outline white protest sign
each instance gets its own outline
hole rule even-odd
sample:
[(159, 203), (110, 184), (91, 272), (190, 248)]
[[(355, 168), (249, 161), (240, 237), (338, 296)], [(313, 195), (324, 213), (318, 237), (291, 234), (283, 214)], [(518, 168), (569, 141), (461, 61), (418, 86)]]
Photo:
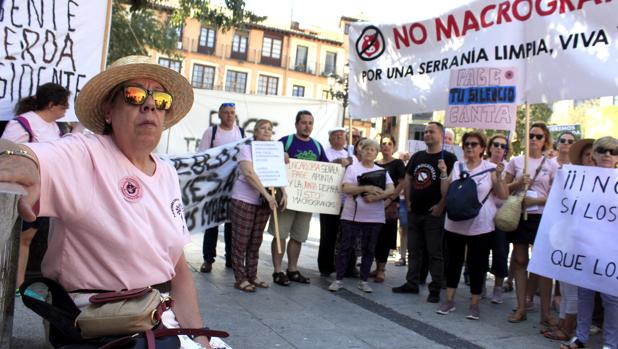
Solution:
[[(582, 99), (618, 95), (618, 65), (614, 62), (618, 54), (618, 34), (615, 17), (618, 12), (618, 1), (605, 0), (591, 1), (578, 0), (537, 1), (506, 0), (498, 2), (491, 0), (474, 0), (454, 8), (434, 18), (421, 17), (414, 11), (409, 11), (410, 17), (406, 23), (382, 24), (358, 22), (351, 25), (349, 36), (349, 90), (350, 115), (361, 118), (428, 112), (446, 109), (448, 100), (450, 71), (454, 69), (481, 67), (514, 67), (521, 73), (522, 91), (515, 98), (516, 104), (547, 102), (568, 99)], [(392, 11), (407, 11), (407, 8), (393, 8)]]
[(566, 165), (559, 170), (552, 186), (541, 220), (528, 270), (537, 274), (594, 290), (618, 296), (618, 169)]
[(253, 168), (264, 187), (284, 187), (288, 185), (286, 169), (284, 160), (283, 143), (276, 141), (252, 141), (252, 154)]
[[(410, 155), (412, 155), (418, 151), (422, 151), (427, 149), (426, 145), (423, 141), (415, 140), (408, 140), (408, 147)], [(463, 149), (458, 146), (450, 144), (444, 144), (444, 150), (453, 153), (457, 157), (458, 161), (464, 161), (463, 154)]]
[(287, 170), (289, 184), (286, 189), (287, 197), (287, 209), (304, 212), (332, 214), (339, 215), (341, 204), (341, 183), (345, 169), (339, 164), (306, 160), (290, 159)]
[(46, 1), (22, 1), (0, 1), (0, 22), (2, 26), (0, 33), (0, 42), (3, 48), (0, 63), (0, 120), (8, 120), (14, 117), (13, 109), (16, 103), (22, 98), (35, 94), (38, 86), (50, 82), (59, 84), (71, 91), (70, 107), (63, 121), (75, 121), (74, 102), (79, 92), (88, 80), (101, 71), (107, 45), (105, 33), (110, 16), (106, 15), (111, 11), (111, 1), (62, 0)]
[(444, 127), (453, 127), (515, 131), (517, 111), (516, 96), (521, 90), (517, 68), (475, 68), (451, 70), (449, 95)]
[(237, 160), (241, 147), (245, 144), (251, 143), (249, 138), (206, 150), (200, 153), (177, 156), (157, 155), (161, 158), (169, 162), (176, 168), (179, 178), (185, 217), (188, 230), (194, 233), (203, 233), (205, 229), (216, 226), (229, 220), (229, 204), (231, 200), (231, 193), (237, 177)]

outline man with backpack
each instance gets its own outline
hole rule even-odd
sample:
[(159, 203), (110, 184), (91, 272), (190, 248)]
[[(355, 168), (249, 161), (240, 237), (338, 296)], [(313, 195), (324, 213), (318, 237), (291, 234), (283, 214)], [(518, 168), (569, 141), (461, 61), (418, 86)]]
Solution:
[[(278, 212), (278, 219), (280, 239), (282, 243), (282, 254), (277, 254), (277, 240), (273, 239), (271, 248), (274, 270), (273, 281), (282, 286), (287, 286), (293, 281), (306, 284), (310, 283), (309, 278), (304, 277), (298, 270), (297, 266), (302, 244), (307, 239), (312, 213), (286, 209)], [(313, 129), (314, 119), (310, 111), (302, 110), (297, 113), (295, 123), (296, 133), (282, 137), (279, 141), (283, 143), (286, 163), (292, 158), (296, 159), (327, 162), (329, 161), (321, 144), (316, 140), (310, 137)], [(286, 250), (288, 257), (288, 266), (286, 274), (282, 270), (282, 260)], [(273, 235), (275, 231), (272, 216), (268, 231)], [(285, 243), (290, 236), (289, 242)]]
[[(220, 120), (220, 124), (210, 126), (204, 133), (199, 146), (199, 152), (239, 140), (245, 137), (244, 130), (236, 124), (235, 103), (224, 103), (220, 105), (218, 113)], [(215, 226), (210, 228), (206, 229), (203, 241), (203, 263), (200, 269), (201, 273), (210, 273), (216, 256), (216, 248), (218, 237), (219, 226)], [(231, 268), (231, 222), (224, 223), (224, 234), (226, 267)]]
[(407, 166), (404, 189), (408, 211), (408, 269), (406, 277), (406, 283), (391, 290), (395, 293), (419, 293), (420, 271), (424, 253), (428, 254), (429, 268), (432, 280), (428, 287), (429, 295), (426, 301), (437, 304), (440, 300), (440, 293), (444, 280), (444, 265), (443, 254), (444, 198), (441, 193), (441, 176), (437, 161), (444, 159), (449, 175), (457, 159), (455, 155), (442, 149), (444, 128), (441, 123), (433, 121), (427, 124), (424, 133), (424, 141), (427, 147), (427, 151), (419, 151), (412, 156)]

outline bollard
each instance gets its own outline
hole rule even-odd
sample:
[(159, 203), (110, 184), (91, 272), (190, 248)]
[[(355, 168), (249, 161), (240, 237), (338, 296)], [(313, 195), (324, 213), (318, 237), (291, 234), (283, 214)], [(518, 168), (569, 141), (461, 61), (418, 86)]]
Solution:
[(17, 208), (17, 203), (20, 196), (15, 194), (0, 193), (0, 280), (2, 280), (0, 288), (0, 349), (7, 349), (11, 347), (11, 341), (13, 324), (14, 306), (15, 305), (16, 275), (18, 259), (19, 239), (19, 235), (21, 228), (21, 220), (18, 215)]

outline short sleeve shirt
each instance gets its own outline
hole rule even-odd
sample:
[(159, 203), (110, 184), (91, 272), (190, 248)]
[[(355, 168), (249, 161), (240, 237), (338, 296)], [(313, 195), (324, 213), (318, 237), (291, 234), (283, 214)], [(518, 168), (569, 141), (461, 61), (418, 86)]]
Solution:
[[(218, 125), (214, 141), (212, 141), (214, 147), (220, 146), (226, 144), (239, 140), (243, 138), (240, 129), (237, 125), (234, 125), (232, 130), (225, 130)], [(201, 140), (198, 151), (206, 150), (211, 148), (211, 144), (213, 127), (211, 126), (205, 131)]]
[[(382, 200), (370, 203), (365, 202), (360, 195), (355, 197), (347, 193), (343, 209), (340, 219), (357, 222), (378, 223), (385, 223), (384, 205), (384, 201)], [(342, 183), (342, 184), (349, 183), (347, 184), (358, 185), (357, 177), (364, 173), (383, 169), (375, 164), (370, 168), (364, 167), (361, 162), (357, 162), (347, 167)], [(386, 176), (386, 184), (394, 184), (390, 176), (387, 171)]]
[(56, 280), (68, 290), (85, 289), (117, 290), (139, 288), (168, 281), (175, 276), (175, 267), (183, 253), (183, 248), (191, 239), (185, 223), (184, 211), (177, 173), (171, 165), (150, 154), (157, 166), (154, 175), (148, 176), (132, 164), (117, 147), (110, 136), (72, 134), (54, 142), (28, 144), (39, 160), (41, 176), (40, 216), (54, 217), (54, 224), (50, 232), (47, 252), (42, 263), (43, 276)]
[[(422, 214), (427, 214), (431, 207), (439, 203), (442, 197), (440, 189), (440, 172), (438, 168), (438, 161), (442, 156), (441, 152), (430, 154), (425, 151), (419, 151), (413, 155), (408, 164), (406, 173), (412, 177), (410, 188), (411, 212)], [(453, 154), (444, 150), (444, 160), (446, 164), (449, 175), (457, 158)]]
[[(255, 205), (259, 204), (259, 200), (260, 194), (258, 190), (253, 187), (244, 174), (239, 170), (239, 175), (237, 180), (234, 185), (232, 192), (232, 198), (251, 204)], [(243, 145), (238, 156), (239, 163), (243, 161), (248, 161), (252, 164), (252, 144), (247, 144)]]
[[(538, 175), (528, 190), (536, 192), (538, 196), (548, 197), (551, 185), (558, 169), (558, 164), (548, 159), (543, 164)], [(516, 181), (523, 176), (524, 164), (524, 156), (519, 156), (512, 159), (507, 166), (505, 172), (513, 176)], [(536, 159), (530, 157), (528, 160), (528, 173), (531, 180), (535, 177), (535, 173), (543, 161), (543, 157)], [(542, 214), (545, 206), (540, 204), (538, 210), (529, 211), (529, 213), (536, 214)]]
[[(31, 111), (20, 115), (27, 120), (29, 124), (33, 134), (32, 142), (43, 142), (52, 141), (60, 138), (61, 134), (60, 130), (56, 122), (48, 122), (43, 119), (36, 113)], [(8, 123), (2, 136), (2, 138), (18, 143), (24, 143), (29, 142), (29, 135), (22, 125), (15, 120), (8, 121)]]
[[(284, 147), (284, 151), (290, 156), (288, 157), (302, 160), (306, 160), (328, 162), (330, 161), (326, 155), (324, 147), (316, 140), (312, 138), (307, 141), (300, 140), (296, 135), (291, 135), (283, 137), (278, 140), (283, 143)], [(293, 137), (290, 146), (286, 150), (286, 145), (288, 141), (288, 137)]]

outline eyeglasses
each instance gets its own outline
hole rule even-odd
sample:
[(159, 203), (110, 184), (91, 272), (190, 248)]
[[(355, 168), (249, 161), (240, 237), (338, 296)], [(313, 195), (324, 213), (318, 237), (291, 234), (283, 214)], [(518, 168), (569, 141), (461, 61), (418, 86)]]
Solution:
[(543, 139), (544, 137), (544, 135), (542, 134), (536, 134), (530, 133), (529, 135), (529, 139), (532, 140), (536, 138), (536, 140), (540, 140), (539, 141)]
[(231, 102), (225, 102), (227, 103), (222, 103), (220, 107), (221, 108), (227, 107), (231, 107), (233, 108), (235, 107), (235, 103)]
[(493, 141), (495, 142), (492, 142), (492, 146), (496, 148), (501, 148), (505, 150), (507, 149), (507, 144), (505, 144), (497, 142)]
[(465, 142), (464, 145), (465, 148), (474, 148), (478, 146), (479, 146), (480, 143), (478, 142)]
[(149, 96), (152, 96), (156, 109), (161, 110), (169, 110), (171, 107), (173, 99), (172, 95), (169, 92), (152, 90), (136, 86), (127, 86), (123, 88), (124, 94), (124, 98), (125, 102), (132, 105), (136, 105), (140, 106), (144, 104)]
[(612, 156), (618, 156), (618, 148), (612, 148), (614, 149), (598, 146), (600, 147), (595, 148), (594, 151), (599, 154), (605, 154), (609, 151)]
[(559, 143), (563, 144), (567, 144), (571, 145), (576, 141), (572, 139), (568, 139), (562, 138), (560, 140), (559, 138)]

